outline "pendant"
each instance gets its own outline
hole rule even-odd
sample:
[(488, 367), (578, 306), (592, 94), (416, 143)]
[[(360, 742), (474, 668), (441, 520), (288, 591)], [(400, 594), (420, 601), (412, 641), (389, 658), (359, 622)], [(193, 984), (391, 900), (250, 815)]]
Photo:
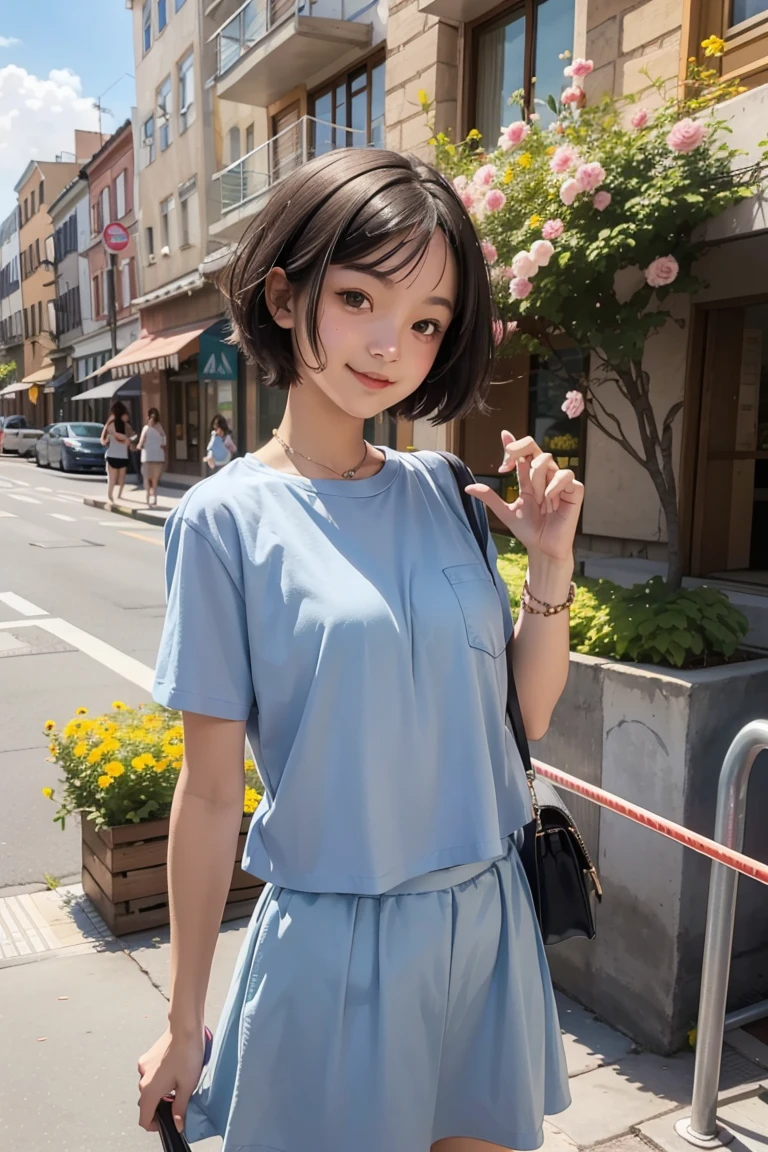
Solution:
[(356, 473), (356, 469), (351, 469), (342, 473), (342, 478), (349, 479), (353, 479)]

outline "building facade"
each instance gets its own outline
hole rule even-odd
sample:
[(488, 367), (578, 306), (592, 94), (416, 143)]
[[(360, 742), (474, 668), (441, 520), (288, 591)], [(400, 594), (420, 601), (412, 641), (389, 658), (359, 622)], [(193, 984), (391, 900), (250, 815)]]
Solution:
[(84, 324), (90, 316), (86, 262), (80, 254), (87, 241), (89, 204), (88, 185), (82, 169), (50, 205), (49, 213), (53, 230), (53, 277), (55, 284), (52, 330), (57, 343), (49, 355), (55, 369), (53, 379), (44, 388), (45, 424), (62, 420), (70, 414), (68, 404), (76, 389), (74, 370), (74, 344), (82, 336)]
[(24, 339), (23, 335), (18, 212), (15, 208), (0, 225), (0, 364), (14, 364), (15, 368), (9, 375), (3, 378), (6, 385), (23, 377)]

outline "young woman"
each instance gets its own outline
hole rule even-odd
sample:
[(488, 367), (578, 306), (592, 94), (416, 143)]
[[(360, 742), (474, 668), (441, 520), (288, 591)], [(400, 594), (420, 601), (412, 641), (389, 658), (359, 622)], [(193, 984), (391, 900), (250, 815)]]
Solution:
[(158, 409), (154, 407), (149, 409), (147, 422), (142, 430), (138, 444), (141, 455), (142, 472), (144, 483), (147, 503), (148, 507), (157, 506), (157, 489), (165, 464), (166, 435), (162, 426)]
[[(188, 493), (167, 530), (168, 615), (158, 663), (155, 698), (184, 712), (185, 758), (173, 805), (169, 859), (172, 917), (169, 1027), (140, 1061), (140, 1124), (151, 1130), (158, 1099), (174, 1091), (176, 1123), (193, 1140), (223, 1134), (225, 1152), (493, 1152), (540, 1147), (543, 1117), (568, 1107), (567, 1078), (551, 980), (514, 834), (532, 818), (529, 791), (514, 739), (505, 727), (506, 643), (514, 631), (506, 588), (491, 579), (467, 522), (450, 467), (436, 452), (404, 454), (363, 441), (363, 422), (381, 411), (445, 424), (483, 401), (493, 363), (493, 308), (488, 275), (472, 223), (452, 188), (432, 169), (402, 155), (376, 150), (341, 150), (313, 160), (279, 185), (232, 260), (227, 287), (236, 337), (271, 385), (288, 389), (286, 412), (271, 441)], [(567, 678), (572, 545), (583, 489), (532, 441), (503, 432), (501, 473), (517, 467), (522, 496), (510, 506), (483, 484), (468, 490), (497, 514), (529, 550), (529, 594), (514, 632), (514, 665), (526, 731), (541, 737)], [(269, 882), (249, 927), (203, 1079), (205, 993), (240, 829), (245, 736), (254, 748), (266, 791), (249, 832), (243, 867)]]
[(108, 504), (115, 504), (114, 494), (117, 487), (117, 500), (119, 501), (122, 497), (129, 460), (129, 445), (135, 434), (128, 419), (128, 410), (121, 401), (115, 401), (110, 410), (110, 414), (101, 434), (101, 443), (106, 446), (105, 458), (108, 475)]
[(218, 413), (212, 420), (211, 429), (211, 436), (207, 447), (205, 459), (210, 469), (215, 471), (223, 467), (230, 462), (237, 452), (237, 448), (226, 420)]

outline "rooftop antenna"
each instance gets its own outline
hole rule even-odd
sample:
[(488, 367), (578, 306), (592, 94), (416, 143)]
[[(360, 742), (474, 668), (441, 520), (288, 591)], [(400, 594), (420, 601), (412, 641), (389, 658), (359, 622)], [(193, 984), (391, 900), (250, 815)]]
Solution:
[(127, 77), (133, 80), (135, 79), (134, 75), (126, 72), (115, 81), (93, 101), (92, 106), (98, 112), (99, 122), (99, 134), (101, 138), (102, 134), (102, 115), (108, 115), (112, 116), (115, 114), (110, 110), (102, 105), (102, 98), (118, 84), (123, 78)]

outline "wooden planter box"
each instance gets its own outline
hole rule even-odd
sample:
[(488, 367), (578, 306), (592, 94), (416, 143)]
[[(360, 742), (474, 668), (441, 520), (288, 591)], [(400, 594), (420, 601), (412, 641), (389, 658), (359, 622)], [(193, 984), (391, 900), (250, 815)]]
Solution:
[[(84, 891), (113, 933), (119, 935), (166, 925), (170, 922), (167, 880), (167, 860), (169, 821), (163, 820), (99, 830), (88, 820), (82, 818), (82, 880)], [(249, 915), (255, 906), (265, 883), (240, 868), (250, 817), (244, 815), (238, 840), (236, 862), (223, 919), (230, 920)]]

